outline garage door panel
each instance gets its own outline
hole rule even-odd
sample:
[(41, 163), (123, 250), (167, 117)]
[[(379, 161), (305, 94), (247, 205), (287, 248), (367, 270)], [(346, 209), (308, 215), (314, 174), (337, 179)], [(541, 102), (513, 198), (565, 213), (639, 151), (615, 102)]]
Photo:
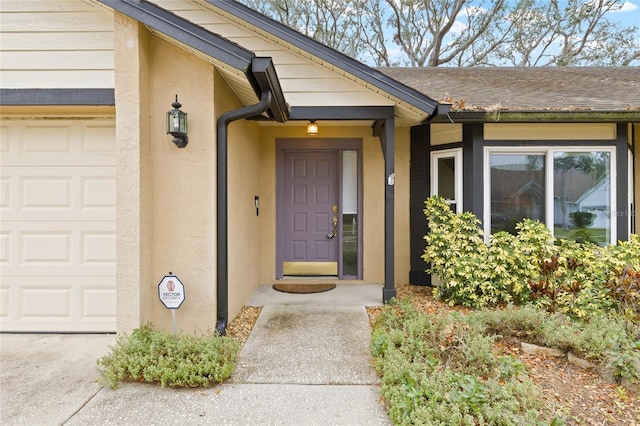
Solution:
[(45, 154), (54, 153), (66, 153), (71, 152), (72, 143), (71, 136), (71, 126), (62, 123), (58, 125), (29, 125), (25, 126), (22, 135), (22, 153), (41, 153)]
[(4, 124), (0, 124), (0, 152), (4, 153), (9, 151), (9, 125)]
[(94, 276), (115, 274), (116, 260), (116, 231), (114, 222), (56, 222), (48, 223), (46, 228), (39, 222), (3, 222), (0, 230), (2, 254), (2, 258), (7, 260), (3, 263), (2, 276), (19, 275), (38, 275), (42, 274), (59, 275), (81, 275)]
[(0, 289), (0, 320), (5, 321), (9, 318), (10, 312), (9, 300), (10, 300), (9, 294), (11, 290), (10, 288), (3, 285)]
[(11, 260), (10, 256), (11, 238), (11, 233), (8, 231), (0, 231), (0, 266), (5, 267), (9, 265)]
[(0, 291), (0, 316), (2, 320), (0, 331), (23, 331), (44, 332), (48, 331), (69, 332), (98, 332), (113, 331), (115, 327), (115, 305), (116, 293), (112, 277), (94, 277), (89, 280), (84, 277), (60, 276), (40, 276), (36, 277), (8, 277), (3, 280), (3, 287)]
[(7, 166), (2, 168), (2, 176), (0, 180), (0, 209), (3, 220), (43, 220), (47, 221), (66, 220), (80, 221), (91, 220), (114, 220), (116, 205), (115, 167), (29, 167)]
[(3, 151), (14, 155), (3, 155), (0, 162), (4, 166), (47, 166), (55, 164), (57, 166), (81, 166), (98, 165), (113, 166), (115, 162), (115, 129), (113, 121), (108, 120), (99, 123), (94, 121), (82, 120), (59, 120), (31, 122), (23, 122), (16, 120), (3, 125), (0, 132), (2, 143), (0, 147)]
[(0, 176), (0, 208), (3, 211), (10, 209), (10, 192), (11, 178), (7, 176)]
[(17, 120), (4, 120), (0, 126), (0, 216), (0, 262), (2, 278), (0, 289), (0, 330), (18, 332), (115, 332), (116, 287), (115, 282), (116, 260), (116, 236), (115, 223), (116, 201), (115, 168), (115, 126), (113, 120)]
[(22, 194), (23, 196), (22, 209), (48, 209), (53, 208), (58, 209), (71, 210), (71, 204), (72, 176), (31, 176), (22, 178)]
[(19, 253), (20, 265), (31, 265), (55, 266), (72, 266), (73, 232), (69, 231), (41, 231), (24, 232), (20, 232), (21, 246), (21, 253)]
[[(114, 142), (115, 138), (115, 128), (111, 125), (107, 126), (103, 125), (87, 124), (85, 128), (84, 136), (81, 142), (81, 152), (88, 154), (93, 158), (97, 157), (115, 158), (115, 146)], [(103, 154), (98, 156), (94, 154)]]

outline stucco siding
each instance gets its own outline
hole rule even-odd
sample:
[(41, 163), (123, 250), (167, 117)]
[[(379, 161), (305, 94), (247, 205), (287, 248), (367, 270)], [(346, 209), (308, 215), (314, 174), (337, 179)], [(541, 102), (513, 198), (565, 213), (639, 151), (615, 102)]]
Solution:
[[(152, 246), (143, 248), (152, 252), (152, 286), (155, 292), (152, 305), (152, 322), (167, 330), (171, 330), (171, 315), (157, 298), (157, 283), (170, 272), (178, 276), (185, 286), (185, 301), (177, 313), (180, 329), (188, 332), (212, 330), (215, 324), (215, 155), (214, 66), (161, 39), (151, 37), (150, 48), (151, 52), (150, 63), (149, 129), (151, 164), (152, 222)], [(186, 148), (178, 148), (166, 132), (166, 113), (177, 95), (188, 115), (188, 144)]]
[(141, 24), (120, 14), (115, 14), (114, 19), (116, 34), (114, 45), (117, 68), (115, 94), (117, 111), (116, 122), (116, 173), (117, 195), (116, 206), (117, 254), (116, 276), (117, 296), (117, 329), (119, 333), (128, 332), (151, 320), (151, 307), (155, 297), (152, 285), (154, 278), (151, 267), (153, 199), (151, 183), (152, 176), (148, 117), (150, 116), (149, 106), (150, 88), (149, 82), (150, 58), (149, 34)]
[(3, 88), (114, 88), (113, 14), (101, 7), (77, 0), (0, 0), (0, 71), (2, 75), (0, 83)]

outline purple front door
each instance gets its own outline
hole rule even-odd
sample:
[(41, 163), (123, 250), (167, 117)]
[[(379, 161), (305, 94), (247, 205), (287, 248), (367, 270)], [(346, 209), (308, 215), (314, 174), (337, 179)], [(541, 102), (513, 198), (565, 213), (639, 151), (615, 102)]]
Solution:
[(282, 234), (282, 267), (283, 275), (338, 275), (338, 256), (339, 252), (338, 223), (339, 216), (338, 151), (295, 151), (283, 151), (283, 165)]

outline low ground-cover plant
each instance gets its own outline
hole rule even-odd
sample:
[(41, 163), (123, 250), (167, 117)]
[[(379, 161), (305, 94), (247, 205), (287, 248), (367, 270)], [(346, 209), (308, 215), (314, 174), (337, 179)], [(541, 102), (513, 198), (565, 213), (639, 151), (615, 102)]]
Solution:
[(234, 371), (236, 355), (239, 349), (237, 342), (231, 338), (217, 335), (201, 336), (180, 335), (176, 337), (172, 335), (155, 330), (150, 326), (145, 326), (133, 331), (131, 335), (120, 335), (109, 353), (97, 361), (101, 369), (103, 382), (114, 388), (118, 382), (138, 382), (159, 383), (163, 387), (210, 387), (227, 379)]
[(640, 310), (637, 303), (640, 299), (639, 278), (635, 273), (640, 267), (640, 235), (631, 235), (630, 240), (606, 247), (563, 239), (555, 239), (545, 225), (538, 221), (524, 219), (516, 225), (517, 235), (500, 231), (490, 236), (486, 244), (477, 218), (469, 212), (454, 214), (442, 197), (434, 196), (426, 200), (424, 212), (429, 226), (429, 232), (425, 237), (426, 245), (422, 258), (431, 265), (427, 272), (435, 272), (443, 283), (435, 289), (436, 296), (450, 304), (478, 308), (506, 303), (522, 303), (533, 302), (550, 310), (586, 320), (616, 308), (625, 312), (630, 320), (637, 320)]
[(408, 298), (399, 302), (394, 300), (376, 319), (372, 333), (371, 348), (381, 380), (383, 396), (388, 404), (390, 418), (396, 424), (465, 425), (492, 424), (549, 424), (554, 421), (554, 413), (540, 414), (541, 392), (527, 377), (524, 364), (514, 356), (501, 356), (496, 352), (494, 343), (499, 339), (514, 339), (569, 351), (609, 369), (615, 376), (633, 381), (640, 378), (640, 344), (638, 337), (626, 331), (623, 320), (614, 316), (598, 316), (587, 322), (573, 319), (561, 313), (553, 314), (533, 305), (509, 306), (499, 309), (483, 309), (467, 313), (453, 312), (446, 315), (426, 315), (421, 313)]
[[(500, 309), (486, 309), (470, 312), (467, 317), (468, 322), (481, 324), (475, 327), (484, 328), (486, 333), (503, 338), (513, 338), (521, 341), (558, 349), (569, 352), (605, 367), (620, 355), (632, 348), (640, 337), (639, 330), (627, 330), (623, 319), (617, 315), (605, 314), (592, 317), (589, 321), (576, 320), (560, 313), (550, 313), (534, 305), (516, 306), (510, 305)], [(640, 351), (635, 354), (635, 358), (640, 362)], [(640, 374), (640, 365), (636, 373)]]
[(524, 367), (516, 358), (496, 356), (493, 352), (493, 336), (480, 332), (483, 328), (479, 322), (468, 322), (463, 315), (437, 316), (427, 316), (420, 313), (408, 300), (385, 307), (375, 322), (372, 335), (372, 353), (376, 360), (376, 367), (381, 375), (382, 393), (389, 406), (389, 415), (394, 424), (464, 425), (502, 424), (548, 424), (550, 419), (539, 418), (540, 396), (534, 385), (523, 373)]

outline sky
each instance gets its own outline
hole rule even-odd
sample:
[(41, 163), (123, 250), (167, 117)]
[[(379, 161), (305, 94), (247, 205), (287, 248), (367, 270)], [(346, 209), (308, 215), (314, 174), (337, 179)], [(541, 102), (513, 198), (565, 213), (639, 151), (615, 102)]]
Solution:
[(614, 22), (619, 22), (626, 26), (636, 26), (640, 27), (640, 0), (634, 0), (632, 1), (625, 1), (622, 8), (618, 11), (610, 13), (609, 16), (610, 20)]

